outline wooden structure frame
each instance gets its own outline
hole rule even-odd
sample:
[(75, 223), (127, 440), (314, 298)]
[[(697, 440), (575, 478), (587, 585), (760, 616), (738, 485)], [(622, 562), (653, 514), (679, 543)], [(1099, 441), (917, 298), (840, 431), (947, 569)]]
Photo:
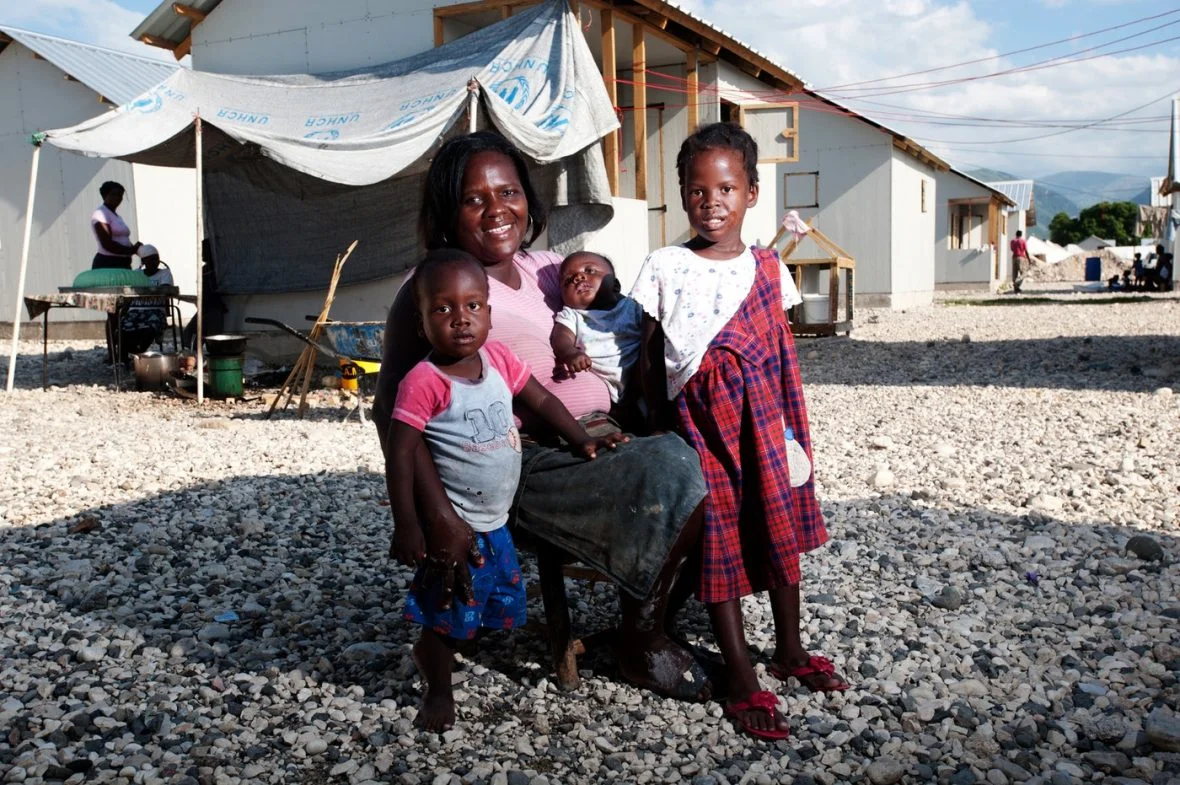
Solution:
[[(661, 0), (569, 0), (571, 8), (581, 17), (587, 13), (598, 13), (601, 32), (602, 79), (613, 106), (619, 107), (619, 29), (631, 26), (632, 107), (648, 106), (645, 66), (648, 60), (647, 41), (657, 39), (684, 53), (687, 125), (691, 130), (699, 124), (701, 115), (699, 70), (701, 66), (723, 59), (775, 89), (787, 92), (803, 89), (801, 81), (783, 68), (693, 16)], [(518, 9), (536, 4), (539, 0), (474, 0), (434, 9), (434, 45), (439, 46), (446, 42), (445, 22), (468, 14), (498, 11), (501, 18), (506, 18)], [(639, 200), (647, 200), (649, 188), (647, 174), (652, 165), (646, 145), (637, 141), (646, 139), (649, 128), (647, 112), (631, 111), (629, 120), (634, 140), (633, 197)], [(621, 197), (620, 179), (623, 150), (622, 128), (604, 137), (603, 146), (608, 182), (612, 196)], [(793, 126), (784, 130), (793, 142), (793, 156), (765, 158), (761, 162), (792, 162), (798, 159), (799, 102), (750, 102), (739, 106), (739, 123), (742, 105), (750, 111), (771, 108), (792, 108)]]
[(792, 125), (782, 130), (780, 134), (791, 141), (792, 156), (763, 156), (758, 158), (758, 163), (794, 163), (799, 161), (799, 101), (789, 101), (785, 102), (738, 102), (738, 124), (747, 129), (747, 114), (763, 110), (784, 109), (791, 109)]
[[(810, 266), (829, 272), (828, 304), (828, 321), (817, 323), (806, 323), (805, 304), (801, 304), (792, 309), (794, 315), (791, 320), (792, 334), (799, 335), (828, 336), (843, 333), (847, 336), (852, 331), (854, 316), (854, 283), (855, 261), (851, 255), (808, 221), (810, 231), (801, 238), (792, 236), (780, 252), (780, 257), (785, 264), (794, 267), (794, 277), (797, 289), (803, 293), (803, 270)], [(793, 259), (791, 255), (798, 247), (802, 238), (809, 238), (823, 251), (830, 255), (826, 257)], [(845, 315), (843, 320), (839, 320), (841, 270), (845, 273), (844, 299), (845, 303)], [(787, 231), (781, 226), (769, 245), (776, 249)]]

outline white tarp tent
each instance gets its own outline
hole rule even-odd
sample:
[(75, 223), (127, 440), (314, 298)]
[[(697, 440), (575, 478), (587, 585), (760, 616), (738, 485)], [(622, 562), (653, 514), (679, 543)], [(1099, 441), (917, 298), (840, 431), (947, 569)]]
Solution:
[[(184, 70), (115, 111), (73, 127), (47, 132), (48, 143), (86, 155), (155, 165), (197, 167), (198, 212), (205, 203), (202, 188), (209, 187), (208, 221), (197, 215), (199, 243), (208, 225), (213, 230), (219, 277), (232, 279), (227, 291), (291, 291), (317, 288), (327, 281), (329, 259), (359, 233), (368, 256), (358, 253), (350, 263), (350, 283), (386, 277), (412, 266), (417, 250), (415, 223), (426, 157), (467, 113), (469, 128), (487, 121), (537, 163), (538, 186), (554, 209), (548, 233), (551, 247), (571, 246), (609, 221), (613, 208), (598, 141), (620, 125), (593, 58), (566, 0), (551, 0), (448, 44), (393, 63), (350, 72), (319, 75), (243, 76)], [(11, 391), (23, 293), (18, 292), (8, 384)], [(36, 153), (29, 202), (35, 190)]]
[(553, 0), (443, 46), (393, 63), (358, 71), (322, 75), (244, 76), (217, 74), (183, 69), (152, 90), (112, 113), (71, 128), (49, 132), (52, 144), (87, 155), (177, 165), (184, 161), (168, 144), (191, 128), (196, 115), (242, 144), (256, 144), (264, 155), (290, 168), (326, 181), (355, 186), (373, 184), (397, 175), (423, 156), (461, 115), (467, 103), (466, 83), (473, 78), (480, 84), (483, 103), (496, 127), (534, 161), (545, 164), (575, 155), (619, 126), (597, 67), (567, 3)]

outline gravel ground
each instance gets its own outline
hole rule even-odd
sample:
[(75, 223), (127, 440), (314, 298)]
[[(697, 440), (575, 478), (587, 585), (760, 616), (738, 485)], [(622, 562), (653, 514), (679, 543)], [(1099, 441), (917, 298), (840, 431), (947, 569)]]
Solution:
[[(806, 639), (855, 683), (845, 695), (817, 695), (759, 672), (792, 718), (793, 738), (774, 745), (735, 732), (716, 702), (697, 706), (654, 697), (620, 682), (608, 652), (583, 657), (583, 684), (575, 694), (561, 694), (550, 679), (544, 640), (529, 629), (492, 637), (455, 672), (460, 722), (443, 736), (417, 733), (412, 725), (421, 686), (407, 655), (412, 633), (399, 617), (408, 574), (385, 558), (390, 526), (379, 452), (371, 425), (345, 423), (338, 393), (317, 393), (309, 419), (262, 419), (263, 401), (195, 404), (148, 393), (114, 393), (93, 344), (53, 344), (50, 391), (40, 391), (39, 345), (25, 345), (15, 394), (0, 402), (0, 554), (0, 782), (269, 783), (672, 783), (864, 782), (1019, 783), (1180, 783), (1178, 501), (1180, 482), (1180, 297), (1122, 300), (1064, 294), (1051, 302), (973, 296), (906, 313), (861, 311), (854, 337), (800, 341), (822, 498), (834, 542), (804, 560)], [(609, 586), (570, 583), (577, 623), (582, 630), (606, 627), (617, 612)], [(774, 645), (769, 606), (753, 597), (746, 601), (748, 640), (762, 663)], [(709, 646), (706, 613), (692, 602), (682, 620), (689, 638)]]

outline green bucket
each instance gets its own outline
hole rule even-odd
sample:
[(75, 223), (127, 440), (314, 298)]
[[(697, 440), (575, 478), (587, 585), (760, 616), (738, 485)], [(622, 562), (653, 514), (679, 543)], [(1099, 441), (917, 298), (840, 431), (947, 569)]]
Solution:
[(217, 398), (230, 398), (243, 397), (243, 369), (244, 355), (222, 357), (207, 357), (209, 396)]

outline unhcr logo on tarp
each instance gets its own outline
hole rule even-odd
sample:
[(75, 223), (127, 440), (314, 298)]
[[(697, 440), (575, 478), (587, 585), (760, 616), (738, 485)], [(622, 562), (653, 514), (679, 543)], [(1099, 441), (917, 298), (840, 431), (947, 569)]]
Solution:
[(305, 122), (305, 128), (316, 128), (333, 127), (345, 125), (357, 122), (361, 117), (361, 113), (357, 112), (350, 113), (309, 116)]
[(127, 104), (121, 108), (126, 111), (133, 111), (143, 114), (152, 114), (162, 109), (164, 97), (177, 101), (185, 100), (185, 95), (164, 85), (161, 85)]
[(519, 111), (527, 105), (530, 97), (530, 83), (523, 75), (505, 79), (492, 85), (491, 90), (507, 103), (515, 110)]
[(268, 125), (270, 118), (269, 114), (264, 113), (259, 113), (226, 107), (218, 108), (217, 115), (218, 118), (249, 125)]
[(334, 141), (340, 138), (340, 131), (337, 129), (327, 129), (325, 130), (313, 131), (306, 134), (303, 138), (324, 141)]

